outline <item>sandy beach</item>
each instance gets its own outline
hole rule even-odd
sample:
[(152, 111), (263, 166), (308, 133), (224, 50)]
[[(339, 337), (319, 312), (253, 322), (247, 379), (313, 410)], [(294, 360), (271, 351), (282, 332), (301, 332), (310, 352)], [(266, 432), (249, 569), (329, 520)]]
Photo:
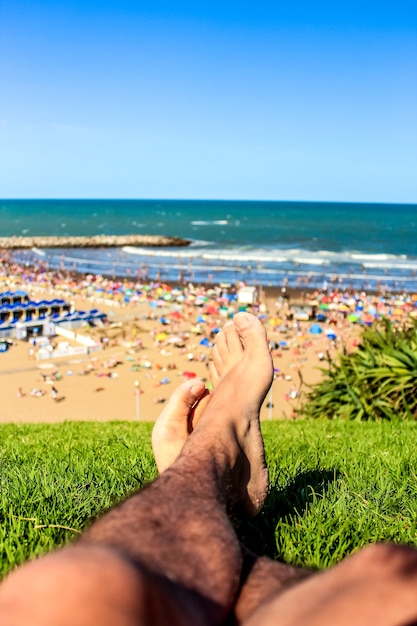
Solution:
[[(143, 300), (128, 306), (111, 305), (101, 302), (98, 308), (108, 314), (109, 324), (101, 329), (83, 329), (79, 331), (100, 341), (104, 349), (89, 355), (81, 355), (74, 357), (37, 360), (31, 344), (26, 341), (16, 341), (8, 351), (0, 355), (0, 375), (2, 390), (2, 405), (0, 416), (1, 422), (54, 422), (68, 420), (155, 420), (172, 391), (187, 377), (197, 376), (209, 382), (208, 368), (214, 329), (221, 328), (230, 316), (219, 316), (214, 307), (215, 301), (208, 300), (205, 307), (183, 302), (180, 311), (169, 302), (155, 309), (154, 301)], [(262, 306), (262, 315), (270, 340), (275, 344), (283, 343), (283, 347), (273, 350), (276, 375), (271, 394), (267, 399), (262, 410), (262, 419), (294, 417), (300, 398), (300, 372), (305, 383), (301, 390), (320, 379), (320, 353), (337, 351), (336, 343), (323, 334), (314, 336), (308, 333), (309, 323), (287, 324), (279, 330), (269, 322), (272, 317), (276, 322), (277, 302), (275, 293), (268, 293)], [(7, 288), (25, 287), (32, 300), (51, 296), (51, 290), (38, 285), (18, 284), (3, 280), (1, 291)], [(77, 309), (90, 309), (94, 303), (81, 292), (70, 299)], [(208, 345), (200, 345), (205, 338)]]
[[(4, 269), (0, 275), (0, 292), (22, 289), (35, 301), (56, 297), (65, 299), (77, 310), (98, 309), (107, 315), (107, 323), (102, 327), (77, 329), (77, 339), (66, 339), (67, 345), (79, 346), (79, 334), (94, 341), (101, 349), (90, 353), (38, 360), (36, 348), (30, 342), (15, 340), (7, 352), (0, 354), (0, 376), (2, 392), (0, 422), (57, 422), (68, 420), (155, 420), (172, 392), (186, 377), (200, 377), (209, 384), (208, 365), (215, 334), (239, 309), (239, 302), (229, 294), (234, 290), (223, 287), (181, 286), (159, 284), (139, 285), (93, 276), (66, 276), (14, 267)], [(359, 317), (370, 323), (378, 315), (403, 316), (416, 310), (416, 296), (391, 300), (357, 294), (355, 298), (340, 294), (283, 293), (280, 289), (258, 289), (256, 304), (246, 309), (262, 318), (269, 338), (275, 367), (275, 381), (261, 411), (261, 419), (297, 418), (297, 411), (308, 386), (319, 381), (328, 355), (335, 358), (344, 345), (349, 350), (354, 350), (361, 327), (356, 323)], [(311, 332), (312, 321), (298, 321), (290, 317), (294, 302), (317, 303), (318, 296), (323, 317), (318, 334)], [(56, 346), (65, 338), (56, 336), (51, 342)]]

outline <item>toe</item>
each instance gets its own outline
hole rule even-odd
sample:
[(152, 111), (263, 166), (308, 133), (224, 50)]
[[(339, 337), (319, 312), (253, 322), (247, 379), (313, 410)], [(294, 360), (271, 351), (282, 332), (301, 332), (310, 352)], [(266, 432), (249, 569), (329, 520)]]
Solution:
[(231, 353), (234, 355), (240, 355), (244, 349), (241, 342), (236, 326), (233, 322), (228, 322), (223, 328), (226, 340), (229, 353)]
[(189, 414), (191, 409), (203, 394), (205, 390), (205, 385), (203, 381), (198, 379), (192, 379), (184, 382), (178, 387), (174, 391), (164, 409), (163, 413), (164, 417), (169, 416), (169, 419), (181, 419)]
[(209, 374), (212, 385), (214, 390), (218, 385), (220, 383), (221, 377), (216, 366), (214, 362), (210, 362), (209, 365)]
[[(221, 353), (225, 354), (225, 341), (221, 341), (222, 346), (220, 349), (218, 343), (215, 344), (212, 350), (212, 355), (211, 353), (213, 363), (215, 368), (220, 375), (224, 367), (224, 360)], [(222, 332), (223, 338), (224, 336)], [(227, 350), (227, 345), (226, 348)]]
[(259, 319), (252, 315), (244, 312), (239, 312), (233, 317), (233, 322), (238, 334), (243, 341), (245, 348), (257, 347), (259, 350), (259, 339), (261, 338), (265, 339), (265, 330)]
[(220, 360), (220, 365), (228, 361), (229, 355), (229, 351), (226, 334), (223, 328), (216, 336), (215, 345), (213, 351), (213, 360), (215, 354)]

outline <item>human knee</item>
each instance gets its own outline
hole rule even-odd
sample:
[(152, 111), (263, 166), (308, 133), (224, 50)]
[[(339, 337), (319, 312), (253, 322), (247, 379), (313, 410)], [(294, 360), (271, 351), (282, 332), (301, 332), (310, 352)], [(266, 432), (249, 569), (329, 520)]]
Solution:
[(7, 624), (20, 625), (30, 623), (34, 626), (40, 626), (76, 624), (82, 626), (93, 623), (99, 623), (105, 626), (112, 624), (129, 625), (135, 623), (144, 598), (144, 587), (141, 583), (141, 576), (133, 567), (116, 553), (106, 548), (83, 548), (71, 547), (31, 562), (15, 570), (0, 587), (0, 613)]
[(417, 576), (417, 550), (411, 547), (389, 543), (373, 544), (366, 547), (351, 558), (353, 562), (364, 571), (376, 571), (382, 575), (400, 576), (404, 574)]

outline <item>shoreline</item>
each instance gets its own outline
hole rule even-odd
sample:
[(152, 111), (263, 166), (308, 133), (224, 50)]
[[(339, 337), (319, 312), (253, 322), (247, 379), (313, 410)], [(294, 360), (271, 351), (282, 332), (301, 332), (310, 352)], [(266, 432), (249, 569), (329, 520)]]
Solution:
[[(196, 248), (193, 241), (178, 238), (146, 237), (147, 245), (123, 245), (131, 242), (130, 236), (116, 237), (111, 236), (104, 239), (86, 238), (86, 245), (79, 245), (80, 238), (70, 238), (72, 247), (65, 247), (66, 238), (54, 237), (55, 247), (48, 247), (48, 241), (31, 238), (15, 238), (8, 243), (9, 249), (3, 249), (3, 255), (11, 263), (54, 271), (73, 272), (106, 276), (112, 279), (129, 280), (135, 279), (139, 282), (161, 281), (169, 283), (214, 285), (224, 283), (236, 284), (243, 282), (261, 286), (285, 287), (302, 291), (342, 291), (350, 293), (365, 291), (370, 294), (417, 293), (417, 270), (399, 274), (395, 268), (390, 273), (384, 266), (370, 274), (363, 268), (323, 266), (319, 269), (306, 265), (292, 265), (289, 261), (281, 265), (272, 254), (270, 262), (256, 263), (245, 258), (216, 256), (218, 251), (211, 252), (209, 247), (204, 251)], [(27, 248), (12, 247), (20, 245), (21, 240), (26, 240)], [(0, 258), (2, 253), (0, 240)]]

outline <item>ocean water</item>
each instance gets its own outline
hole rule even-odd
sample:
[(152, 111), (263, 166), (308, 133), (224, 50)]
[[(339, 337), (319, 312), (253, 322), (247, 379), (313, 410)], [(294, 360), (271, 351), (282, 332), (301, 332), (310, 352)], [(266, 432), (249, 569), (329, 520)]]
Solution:
[(152, 234), (184, 237), (192, 242), (187, 248), (136, 248), (85, 250), (78, 249), (38, 250), (14, 253), (16, 260), (25, 263), (46, 263), (51, 267), (63, 267), (96, 273), (176, 280), (180, 277), (197, 282), (233, 282), (241, 280), (275, 286), (321, 287), (334, 283), (343, 288), (349, 287), (371, 289), (381, 287), (393, 291), (417, 291), (417, 205), (285, 202), (114, 200), (0, 200), (0, 236), (37, 235)]

